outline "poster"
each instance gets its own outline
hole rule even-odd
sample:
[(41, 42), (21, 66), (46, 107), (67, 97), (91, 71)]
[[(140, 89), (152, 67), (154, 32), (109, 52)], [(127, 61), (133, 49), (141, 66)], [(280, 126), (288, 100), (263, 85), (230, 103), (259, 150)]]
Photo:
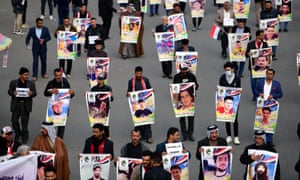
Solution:
[(121, 42), (126, 43), (131, 43), (136, 44), (138, 41), (138, 37), (141, 25), (141, 17), (131, 16), (123, 16), (121, 22)]
[(87, 180), (95, 178), (95, 179), (108, 180), (109, 180), (110, 162), (110, 154), (80, 154), (79, 164), (80, 168), (80, 179), (83, 180)]
[(77, 43), (76, 45), (77, 37), (77, 32), (58, 31), (57, 38), (57, 59), (70, 59), (75, 60), (75, 59), (77, 56)]
[(198, 56), (198, 52), (179, 52), (177, 51), (175, 55), (176, 63), (176, 72), (179, 73), (180, 71), (180, 64), (184, 63), (188, 65), (189, 67), (189, 71), (193, 73), (196, 77), (197, 68)]
[(227, 87), (217, 86), (216, 97), (216, 121), (233, 122), (231, 123), (235, 122), (235, 121), (238, 111), (239, 104), (241, 96), (242, 88), (237, 88)]
[(174, 32), (165, 32), (161, 33), (155, 33), (155, 35), (156, 47), (159, 61), (173, 61), (174, 59)]
[(138, 126), (150, 124), (154, 124), (155, 118), (155, 99), (153, 89), (148, 89), (144, 90), (129, 92), (128, 103), (129, 103), (130, 111), (133, 120), (134, 126)]
[(201, 154), (202, 160), (202, 164), (204, 179), (206, 180), (221, 179), (226, 180), (230, 180), (231, 178), (232, 164), (232, 157), (233, 159), (232, 151), (232, 147), (230, 146), (202, 146), (203, 150)]
[(164, 0), (165, 5), (165, 9), (168, 10), (172, 10), (173, 8), (173, 4), (177, 3), (178, 4), (179, 4), (179, 0)]
[(280, 22), (287, 22), (292, 21), (292, 8), (291, 6), (292, 0), (275, 0), (275, 2), (280, 1), (282, 2), (279, 5), (278, 3), (277, 9), (279, 13), (278, 16), (278, 18)]
[(109, 92), (86, 92), (86, 101), (88, 116), (91, 128), (95, 123), (101, 123), (105, 125), (105, 126), (109, 126), (110, 108), (111, 97), (111, 93)]
[(171, 155), (175, 154), (182, 153), (183, 149), (183, 146), (181, 142), (176, 142), (178, 143), (166, 143), (165, 146), (167, 154)]
[(74, 18), (73, 21), (73, 25), (75, 26), (78, 33), (76, 42), (74, 43), (80, 44), (84, 44), (85, 42), (85, 37), (87, 28), (90, 26), (90, 19), (88, 18)]
[[(120, 4), (128, 4), (128, 0), (117, 0), (117, 3)], [(120, 9), (121, 9), (121, 8), (120, 7)]]
[(129, 180), (131, 176), (132, 172), (133, 169), (138, 165), (142, 164), (142, 159), (128, 158), (123, 157), (119, 157), (119, 159), (117, 163), (117, 169), (116, 167), (117, 173), (117, 180), (122, 180), (127, 179)]
[(150, 5), (161, 4), (161, 0), (149, 0), (149, 3)]
[(260, 179), (276, 180), (275, 179), (275, 177), (278, 160), (278, 153), (275, 153), (263, 150), (255, 150), (249, 149), (248, 151), (248, 155), (250, 155), (254, 154), (261, 157), (259, 160), (255, 161), (252, 162), (247, 168), (247, 180)]
[(146, 4), (148, 4), (148, 0), (140, 0), (141, 12), (146, 13), (147, 13), (147, 9), (148, 5)]
[(178, 153), (180, 154), (175, 154), (169, 155), (171, 154), (163, 155), (162, 160), (163, 158), (163, 168), (168, 171), (169, 171), (173, 179), (189, 180), (189, 169), (188, 171), (189, 165), (189, 154), (187, 153)]
[(245, 58), (247, 46), (249, 41), (250, 35), (249, 33), (235, 34), (237, 33), (229, 33), (228, 36), (229, 45), (230, 59), (231, 62), (245, 62), (246, 60), (246, 56)]
[(270, 68), (272, 63), (272, 48), (265, 48), (261, 49), (254, 49), (250, 51), (252, 53), (251, 58), (251, 67), (252, 77), (255, 78), (264, 78), (266, 75), (266, 70)]
[(200, 17), (204, 17), (205, 7), (206, 4), (206, 0), (189, 0), (190, 10), (191, 8), (191, 14), (192, 18)]
[(88, 75), (90, 87), (97, 85), (97, 78), (100, 74), (104, 76), (105, 78), (105, 79), (104, 83), (107, 84), (108, 82), (109, 72), (110, 62), (110, 58), (106, 57), (93, 57), (87, 59), (87, 65)]
[(71, 96), (70, 97), (69, 89), (58, 89), (59, 92), (56, 94), (51, 94), (53, 95), (49, 98), (48, 99), (47, 111), (46, 120), (48, 122), (53, 122), (54, 124), (54, 126), (64, 126), (66, 125), (69, 109), (70, 100)]
[(278, 46), (279, 44), (279, 22), (277, 18), (272, 18), (274, 19), (268, 19), (260, 20), (260, 29), (263, 30), (264, 30), (264, 39), (266, 43), (267, 41), (268, 46)]
[(31, 156), (32, 155), (35, 155), (37, 158), (37, 165), (36, 167), (38, 172), (43, 171), (44, 171), (44, 168), (50, 167), (54, 167), (55, 163), (55, 155), (56, 154), (47, 152), (39, 151), (30, 151)]
[(249, 15), (250, 4), (251, 0), (233, 0), (233, 9), (235, 16), (236, 19), (248, 19)]
[(216, 4), (224, 4), (226, 1), (231, 2), (231, 0), (216, 0)]
[(269, 100), (263, 100), (263, 99), (259, 97), (257, 100), (257, 104), (255, 116), (254, 127), (255, 130), (264, 130), (265, 132), (274, 134), (276, 129), (278, 117), (279, 109), (279, 102), (273, 99)]
[(300, 53), (297, 53), (296, 57), (297, 63), (297, 68), (298, 80), (298, 84), (300, 87)]
[(168, 16), (168, 23), (169, 25), (173, 25), (173, 27), (175, 35), (175, 41), (176, 41), (184, 39), (188, 39), (187, 29), (186, 26), (185, 22), (184, 15), (183, 13), (178, 13), (180, 14), (176, 14)]
[(176, 84), (171, 84), (169, 85), (172, 104), (175, 115), (176, 118), (181, 117), (194, 116), (195, 108), (195, 103), (194, 105), (195, 97), (195, 83), (178, 83)]

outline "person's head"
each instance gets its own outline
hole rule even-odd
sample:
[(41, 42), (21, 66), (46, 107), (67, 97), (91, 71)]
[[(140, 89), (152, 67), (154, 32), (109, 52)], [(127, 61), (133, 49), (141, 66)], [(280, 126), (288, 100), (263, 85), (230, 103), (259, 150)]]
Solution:
[(148, 150), (143, 152), (142, 153), (142, 163), (144, 168), (150, 168), (151, 164), (151, 160), (152, 152)]
[(52, 104), (52, 106), (53, 114), (56, 115), (60, 115), (62, 113), (63, 109), (63, 102), (59, 101), (55, 102)]
[(11, 126), (6, 126), (2, 128), (1, 131), (1, 136), (7, 141), (5, 142), (12, 143), (13, 141), (14, 136), (13, 138), (13, 136), (14, 132)]
[(267, 10), (267, 11), (272, 9), (272, 1), (270, 0), (266, 0), (264, 4), (264, 9)]
[(44, 170), (44, 176), (45, 180), (56, 180), (56, 169), (52, 166), (47, 166)]
[(170, 169), (172, 177), (173, 180), (180, 180), (181, 178), (181, 168), (177, 165), (172, 165)]
[(178, 3), (174, 3), (173, 6), (173, 8), (174, 12), (178, 13), (181, 12), (181, 9), (179, 4)]
[(138, 100), (139, 109), (143, 109), (141, 110), (145, 109), (145, 103), (144, 98), (143, 100), (142, 98)]
[(68, 17), (64, 17), (63, 20), (63, 25), (67, 27), (70, 25), (70, 18)]
[(216, 169), (217, 171), (222, 172), (225, 174), (226, 174), (228, 167), (230, 164), (230, 154), (228, 150), (225, 149), (227, 148), (219, 148), (214, 150), (214, 154), (213, 158), (215, 163)]
[(101, 139), (103, 137), (104, 133), (104, 125), (101, 123), (97, 123), (95, 124), (94, 124), (92, 128), (93, 128), (92, 132), (93, 134), (93, 138), (96, 139)]
[(168, 23), (168, 17), (166, 16), (162, 16), (162, 24), (167, 25)]
[(101, 178), (101, 164), (97, 163), (93, 165), (93, 177), (96, 178)]
[(245, 21), (244, 19), (239, 19), (238, 21), (237, 19), (238, 25), (238, 27), (241, 28), (245, 27), (246, 22)]
[(180, 136), (179, 129), (175, 127), (170, 127), (167, 132), (167, 138), (168, 142), (172, 143), (177, 142), (179, 142)]
[(189, 44), (189, 40), (187, 39), (182, 39), (181, 42), (183, 46), (188, 46)]
[(43, 24), (43, 19), (39, 18), (37, 18), (35, 22), (36, 22), (36, 27), (38, 28), (42, 28)]
[(85, 13), (87, 10), (87, 5), (84, 3), (83, 2), (80, 9), (81, 13)]
[(45, 137), (49, 137), (53, 144), (54, 142), (55, 144), (56, 136), (56, 130), (54, 126), (54, 123), (52, 122), (48, 122), (44, 121), (43, 123), (42, 121), (41, 130), (41, 134)]
[(162, 157), (160, 153), (156, 151), (154, 152), (153, 152), (151, 157), (152, 165), (155, 166), (160, 166), (162, 162)]
[(129, 3), (131, 4), (128, 4), (127, 9), (128, 13), (131, 13), (135, 11), (135, 8), (133, 3)]
[(266, 135), (264, 130), (257, 130), (254, 132), (255, 144), (258, 146), (260, 146), (266, 143)]
[(271, 68), (269, 69), (267, 69), (266, 74), (266, 80), (271, 80), (269, 81), (273, 80), (273, 79), (275, 75), (275, 70)]
[(267, 167), (266, 163), (262, 162), (258, 162), (255, 166), (255, 169), (254, 167), (256, 177), (263, 177), (267, 176)]
[(267, 123), (270, 117), (271, 111), (272, 110), (268, 107), (263, 107), (262, 109), (263, 117), (263, 121)]
[(233, 97), (231, 96), (225, 96), (224, 101), (224, 111), (227, 112), (231, 111), (233, 107)]
[(267, 57), (265, 56), (260, 56), (257, 58), (256, 65), (261, 69), (265, 69), (267, 66)]
[(95, 40), (95, 47), (97, 51), (98, 49), (98, 51), (102, 50), (104, 43), (102, 40)]
[(21, 67), (19, 71), (19, 77), (21, 81), (25, 81), (28, 80), (29, 76), (29, 70), (25, 67)]
[(16, 156), (25, 156), (30, 154), (30, 148), (31, 150), (30, 146), (26, 145), (22, 145), (18, 147), (16, 152)]
[(135, 78), (139, 80), (142, 78), (143, 74), (143, 68), (140, 66), (136, 66), (135, 69)]
[(262, 41), (264, 40), (264, 31), (262, 30), (257, 30), (256, 33), (256, 39)]
[(91, 25), (91, 26), (95, 28), (97, 24), (96, 18), (94, 17), (92, 17), (90, 21)]
[(181, 91), (180, 91), (179, 95), (179, 99), (178, 99), (184, 108), (189, 108), (193, 106), (194, 100), (193, 88), (189, 88), (185, 89)]
[(225, 73), (227, 76), (231, 76), (234, 72), (234, 66), (232, 62), (227, 62), (223, 65), (224, 71), (225, 69)]
[(185, 63), (181, 63), (180, 66), (180, 73), (183, 75), (187, 74), (187, 73), (189, 70), (189, 66)]
[(280, 12), (282, 15), (286, 15), (290, 13), (290, 9), (289, 5), (285, 4), (281, 4), (283, 5), (280, 7)]
[(101, 72), (99, 75), (98, 73), (97, 81), (98, 85), (103, 86), (104, 85), (105, 77)]
[(129, 29), (130, 31), (134, 30), (134, 23), (129, 23)]
[(137, 145), (140, 143), (141, 138), (141, 134), (140, 130), (136, 129), (133, 129), (131, 132), (131, 138), (132, 144)]
[(214, 125), (211, 125), (207, 127), (207, 131), (208, 139), (211, 141), (216, 141), (219, 135), (219, 130), (218, 126), (213, 124)]
[(58, 82), (58, 83), (62, 81), (62, 70), (60, 68), (56, 68), (53, 70), (53, 74), (56, 82)]
[(266, 38), (270, 40), (271, 39), (273, 39), (273, 37), (275, 34), (275, 27), (273, 26), (268, 26), (266, 29)]
[(225, 1), (227, 2), (224, 2), (224, 8), (227, 12), (230, 8), (230, 4), (231, 5), (229, 1)]
[(240, 48), (241, 46), (241, 41), (238, 40), (237, 42), (236, 40), (236, 44), (235, 44), (237, 48)]
[(193, 0), (192, 5), (193, 10), (197, 10), (198, 11), (202, 9), (202, 5), (200, 1), (196, 0), (198, 1), (194, 1)]

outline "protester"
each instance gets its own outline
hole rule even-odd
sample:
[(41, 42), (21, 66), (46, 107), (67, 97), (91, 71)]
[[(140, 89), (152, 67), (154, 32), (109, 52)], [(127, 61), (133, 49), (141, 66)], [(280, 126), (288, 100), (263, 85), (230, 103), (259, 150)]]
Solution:
[(95, 49), (92, 49), (89, 54), (89, 57), (108, 57), (107, 53), (108, 52), (104, 51), (104, 41), (102, 40), (95, 40)]
[[(19, 71), (19, 78), (15, 80), (12, 80), (9, 85), (8, 93), (11, 97), (11, 101), (10, 110), (12, 112), (12, 116), (11, 119), (13, 128), (16, 134), (15, 135), (15, 140), (18, 141), (20, 136), (21, 136), (22, 140), (23, 143), (27, 143), (29, 136), (28, 126), (30, 113), (32, 110), (32, 98), (36, 96), (37, 94), (35, 85), (32, 81), (28, 80), (29, 76), (29, 71), (26, 67), (21, 67)], [(21, 121), (22, 129), (20, 126), (19, 119), (21, 116)]]
[(98, 3), (98, 14), (102, 19), (104, 30), (104, 40), (110, 38), (109, 35), (110, 30), (111, 26), (111, 22), (113, 17), (113, 12), (115, 12), (116, 14), (117, 10), (113, 7), (113, 0), (99, 0)]
[(163, 169), (162, 164), (162, 158), (160, 153), (158, 152), (154, 152), (151, 157), (152, 167), (150, 170), (146, 171), (144, 178), (144, 180), (171, 180), (171, 176), (169, 172)]
[(45, 168), (44, 171), (44, 178), (40, 180), (46, 179), (44, 180), (49, 180), (47, 179), (52, 180), (59, 180), (55, 177), (57, 177), (55, 168), (50, 166), (49, 166)]
[(150, 170), (151, 166), (152, 166), (151, 161), (152, 152), (150, 151), (143, 151), (142, 154), (142, 164), (138, 165), (137, 166), (133, 168), (132, 173), (130, 179), (131, 180), (143, 180), (146, 172), (149, 170)]
[(12, 5), (13, 9), (14, 14), (15, 12), (15, 17), (13, 30), (13, 34), (21, 35), (25, 34), (24, 33), (21, 28), (22, 22), (22, 14), (24, 13), (25, 9), (25, 1), (23, 0), (11, 0)]
[(47, 42), (51, 40), (50, 32), (46, 26), (43, 26), (43, 19), (39, 18), (37, 18), (35, 22), (36, 22), (36, 26), (30, 28), (25, 40), (26, 48), (30, 50), (29, 44), (31, 39), (33, 40), (32, 45), (33, 63), (32, 72), (33, 70), (32, 80), (35, 81), (37, 80), (38, 72), (38, 62), (40, 56), (41, 62), (41, 73), (43, 78), (47, 79), (48, 77), (46, 73), (47, 71)]
[(15, 156), (17, 153), (18, 148), (21, 146), (21, 143), (17, 142), (19, 141), (14, 140), (14, 133), (13, 129), (9, 126), (6, 126), (1, 129), (0, 146), (0, 156), (9, 155)]
[(45, 10), (46, 2), (48, 2), (49, 12), (49, 19), (52, 20), (53, 20), (53, 0), (41, 0), (41, 14), (40, 19), (44, 19), (45, 17)]
[(69, 18), (69, 5), (71, 1), (69, 0), (54, 0), (54, 4), (57, 4), (58, 20), (58, 25), (62, 25), (64, 23), (64, 19), (67, 18)]

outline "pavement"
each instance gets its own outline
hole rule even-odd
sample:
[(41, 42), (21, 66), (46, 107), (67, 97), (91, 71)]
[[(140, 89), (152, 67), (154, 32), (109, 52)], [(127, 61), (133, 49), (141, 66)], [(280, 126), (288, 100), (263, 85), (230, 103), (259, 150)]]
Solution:
[[(155, 144), (165, 141), (167, 129), (172, 126), (179, 127), (179, 121), (174, 117), (169, 92), (168, 85), (172, 80), (161, 78), (162, 73), (160, 64), (157, 58), (154, 41), (151, 31), (160, 21), (160, 16), (149, 17), (145, 14), (145, 29), (143, 41), (145, 53), (142, 57), (123, 60), (118, 53), (118, 48), (120, 39), (117, 14), (115, 14), (112, 23), (110, 39), (106, 41), (107, 51), (111, 60), (109, 84), (112, 86), (115, 99), (112, 104), (110, 121), (111, 131), (111, 138), (114, 142), (114, 148), (115, 156), (119, 155), (121, 147), (130, 140), (130, 131), (134, 127), (130, 116), (128, 102), (126, 96), (127, 82), (133, 75), (135, 65), (140, 65), (144, 67), (144, 76), (148, 77), (155, 91), (156, 101), (156, 121), (152, 128), (154, 143), (148, 146), (155, 151)], [(274, 138), (275, 147), (279, 153), (282, 180), (295, 180), (297, 175), (293, 167), (298, 159), (300, 147), (296, 132), (296, 126), (299, 121), (299, 108), (300, 100), (296, 64), (296, 53), (300, 51), (297, 47), (300, 47), (300, 38), (299, 31), (300, 27), (299, 18), (300, 1), (293, 1), (292, 9), (293, 15), (293, 20), (289, 25), (289, 33), (280, 32), (280, 44), (277, 54), (278, 60), (273, 62), (272, 66), (276, 71), (275, 79), (281, 82), (284, 95), (280, 100), (280, 108), (278, 124)], [(223, 65), (226, 61), (221, 56), (220, 42), (210, 39), (209, 32), (216, 15), (216, 9), (208, 0), (206, 14), (201, 25), (202, 29), (192, 33), (192, 20), (187, 7), (185, 16), (190, 43), (199, 53), (197, 76), (200, 86), (197, 92), (194, 136), (197, 141), (206, 137), (206, 127), (211, 124), (217, 124), (220, 129), (220, 136), (226, 136), (224, 123), (215, 121), (214, 99), (216, 85), (220, 76), (223, 72)], [(69, 81), (76, 94), (71, 102), (70, 113), (65, 132), (64, 140), (68, 149), (72, 180), (80, 179), (78, 153), (82, 152), (85, 139), (91, 135), (92, 131), (89, 125), (84, 96), (84, 92), (90, 89), (86, 77), (86, 61), (83, 55), (73, 63), (72, 77)], [(0, 68), (0, 94), (3, 98), (0, 102), (0, 112), (1, 116), (0, 127), (10, 124), (11, 113), (9, 112), (10, 98), (7, 93), (10, 80), (18, 78), (18, 71), (21, 66), (32, 68), (32, 57), (31, 50), (25, 50), (25, 36), (12, 35), (14, 16), (11, 5), (9, 1), (2, 1), (0, 9), (0, 32), (12, 38), (13, 43), (9, 50), (9, 57), (8, 68)], [(240, 146), (233, 145), (232, 180), (242, 179), (245, 168), (238, 160), (245, 146), (253, 142), (253, 124), (255, 112), (255, 104), (251, 100), (252, 96), (250, 88), (249, 75), (247, 70), (245, 70), (242, 86), (243, 90), (239, 112)], [(40, 132), (40, 123), (45, 119), (47, 102), (47, 98), (42, 95), (48, 80), (40, 78), (36, 83), (38, 95), (34, 100), (29, 126), (30, 130), (29, 146), (33, 141), (34, 137)], [(53, 69), (59, 66), (56, 57), (56, 42), (53, 34), (57, 26), (57, 9), (54, 9), (54, 20), (50, 21), (47, 7), (44, 25), (48, 26), (53, 38), (48, 44), (48, 75), (51, 80)], [(184, 142), (185, 147), (192, 153), (189, 171), (191, 180), (197, 179), (199, 170), (199, 162), (195, 157), (197, 142)], [(36, 18), (40, 16), (40, 2), (30, 0), (27, 15), (27, 22), (28, 26), (34, 26)], [(248, 24), (251, 28), (254, 38), (256, 29), (255, 24), (254, 4), (252, 3)], [(97, 1), (89, 1), (88, 10), (101, 22), (98, 16)], [(112, 164), (109, 179), (115, 179), (115, 168)], [(159, 15), (166, 14), (161, 5)], [(173, 75), (176, 70), (173, 65)], [(119, 7), (115, 2), (114, 7)], [(0, 52), (0, 57), (4, 53)]]

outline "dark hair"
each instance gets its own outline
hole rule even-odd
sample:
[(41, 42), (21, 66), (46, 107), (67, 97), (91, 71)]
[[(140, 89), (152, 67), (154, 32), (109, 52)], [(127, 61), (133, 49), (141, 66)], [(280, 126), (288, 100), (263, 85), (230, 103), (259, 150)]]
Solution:
[(135, 72), (142, 72), (143, 70), (144, 69), (140, 66), (136, 66), (135, 68)]
[(263, 107), (262, 110), (262, 112), (266, 110), (270, 112), (271, 112), (271, 109), (268, 107)]
[[(217, 155), (213, 155), (214, 162), (216, 162), (217, 157), (225, 154), (228, 156), (228, 160), (231, 160), (230, 159), (230, 155), (229, 151), (227, 151), (225, 152)], [(216, 149), (215, 148), (215, 150), (216, 150)], [(229, 162), (230, 162), (231, 161), (229, 161)]]
[(225, 69), (228, 67), (230, 67), (232, 70), (234, 67), (234, 66), (232, 62), (226, 62), (223, 66), (224, 70)]
[(175, 127), (170, 127), (167, 132), (167, 137), (168, 139), (170, 135), (173, 135), (177, 132), (179, 132), (179, 129)]
[(53, 71), (54, 74), (58, 72), (61, 72), (61, 69), (59, 68), (55, 68)]
[(191, 87), (188, 88), (183, 90), (179, 92), (178, 100), (181, 101), (181, 96), (180, 95), (181, 93), (187, 91), (185, 92), (189, 92), (188, 93), (192, 98), (193, 103), (194, 101), (194, 99), (193, 88)]
[(66, 16), (66, 17), (63, 18), (63, 20), (68, 19), (70, 20), (70, 18)]
[(256, 173), (259, 166), (263, 166), (265, 168), (265, 172), (261, 175), (259, 176), (262, 176), (263, 179), (261, 180), (267, 180), (268, 179), (267, 176), (267, 171), (268, 169), (266, 163), (265, 163), (261, 161), (259, 162), (255, 165), (254, 171), (255, 169), (255, 174), (253, 178), (254, 179), (258, 178), (257, 177), (257, 174)]
[(36, 23), (40, 21), (44, 22), (42, 21), (44, 20), (40, 18), (36, 18), (36, 22), (35, 20)]
[(265, 3), (265, 4), (269, 3), (272, 4), (272, 1), (270, 0), (266, 0)]
[(91, 20), (96, 20), (96, 18), (94, 17), (92, 17)]
[(174, 3), (173, 6), (173, 8), (178, 7), (179, 7), (181, 6), (177, 3)]
[(104, 125), (101, 123), (97, 123), (95, 124), (94, 124), (92, 128), (94, 129), (95, 128), (99, 129), (101, 131), (105, 130), (104, 129)]
[(45, 166), (44, 173), (46, 174), (48, 172), (54, 172), (56, 175), (56, 171), (55, 167), (51, 166), (47, 166), (46, 168)]
[(150, 152), (152, 151), (146, 150), (142, 152), (142, 156), (148, 156), (152, 157), (152, 154), (154, 153)]
[(275, 70), (271, 68), (270, 68), (266, 70), (268, 71), (272, 71), (275, 76)]
[(181, 41), (182, 45), (188, 45), (189, 44), (189, 40), (187, 39), (182, 39)]
[(83, 3), (82, 2), (81, 7), (83, 6), (87, 6), (87, 4)]
[(154, 153), (153, 151), (151, 158), (154, 163), (161, 163), (162, 159), (162, 157), (160, 153), (156, 151)]
[(170, 169), (170, 170), (177, 169), (181, 170), (181, 168), (177, 165), (172, 165)]
[(261, 33), (265, 33), (264, 32), (263, 30), (257, 30), (256, 33), (256, 37), (260, 36)]
[(233, 102), (234, 98), (231, 96), (225, 96), (224, 99), (224, 101), (228, 100), (232, 100)]
[(139, 132), (141, 135), (141, 131), (139, 129), (135, 128), (132, 130), (131, 129), (131, 134), (134, 132)]

